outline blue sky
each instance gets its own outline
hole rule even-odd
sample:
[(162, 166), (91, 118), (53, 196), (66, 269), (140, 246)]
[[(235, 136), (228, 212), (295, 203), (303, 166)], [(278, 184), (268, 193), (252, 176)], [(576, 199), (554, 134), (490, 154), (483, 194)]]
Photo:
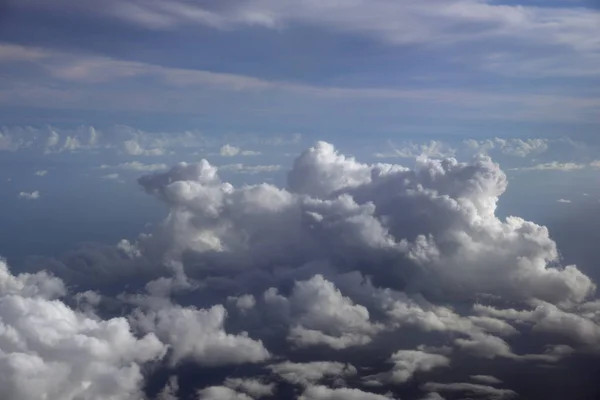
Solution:
[[(143, 227), (157, 207), (144, 199), (135, 185), (140, 169), (98, 169), (102, 165), (120, 165), (134, 161), (146, 165), (165, 165), (204, 158), (221, 165), (238, 165), (222, 172), (235, 182), (285, 181), (285, 172), (298, 152), (318, 140), (331, 141), (344, 151), (370, 161), (410, 163), (422, 145), (434, 141), (451, 150), (440, 155), (469, 158), (478, 152), (489, 152), (506, 170), (553, 162), (578, 164), (585, 167), (511, 172), (511, 187), (503, 201), (540, 212), (530, 176), (551, 192), (548, 202), (568, 196), (571, 190), (584, 193), (595, 191), (595, 156), (600, 118), (600, 15), (595, 1), (486, 1), (480, 0), (386, 1), (277, 1), (273, 0), (217, 1), (52, 1), (3, 2), (0, 35), (0, 152), (5, 201), (15, 207), (13, 215), (30, 219), (35, 232), (46, 232), (44, 220), (35, 213), (51, 215), (50, 210), (72, 209), (72, 203), (98, 214), (100, 197), (89, 194), (95, 184), (121, 198), (118, 209), (130, 220), (128, 233)], [(495, 138), (517, 140), (512, 145), (520, 146), (528, 140), (544, 140), (543, 146), (516, 156), (508, 150), (468, 147), (464, 140), (484, 141)], [(72, 214), (72, 224), (85, 224), (74, 232), (92, 232), (79, 238), (112, 240), (122, 233), (100, 234), (101, 222)], [(70, 203), (59, 195), (82, 186), (80, 201)], [(218, 155), (224, 144), (241, 149), (229, 158)], [(26, 201), (18, 193), (40, 191), (40, 198)], [(49, 147), (50, 135), (57, 135), (56, 143)], [(37, 170), (48, 170), (47, 176), (34, 175)], [(264, 166), (248, 173), (243, 167)], [(409, 157), (396, 157), (407, 147)], [(244, 149), (261, 154), (244, 156)], [(63, 240), (65, 247), (78, 236)]]

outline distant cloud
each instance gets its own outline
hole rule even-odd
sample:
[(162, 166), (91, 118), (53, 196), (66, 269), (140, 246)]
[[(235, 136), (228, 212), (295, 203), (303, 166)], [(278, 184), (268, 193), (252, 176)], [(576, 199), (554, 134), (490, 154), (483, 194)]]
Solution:
[(281, 165), (247, 165), (240, 163), (236, 163), (234, 164), (229, 164), (223, 165), (218, 167), (219, 170), (243, 174), (254, 174), (270, 172), (275, 172), (281, 170)]
[(167, 169), (167, 165), (162, 163), (158, 164), (145, 164), (138, 161), (132, 161), (134, 162), (129, 162), (116, 165), (108, 165), (104, 164), (100, 166), (100, 169), (115, 169), (129, 171), (137, 171), (150, 172), (162, 170)]
[(111, 180), (120, 180), (120, 175), (117, 173), (110, 173), (112, 174), (108, 174), (101, 176), (102, 179)]
[(510, 170), (523, 171), (559, 171), (568, 172), (580, 170), (585, 169), (592, 164), (583, 164), (571, 162), (567, 162), (565, 163), (553, 161), (547, 163), (539, 164), (529, 167), (521, 167), (513, 168)]
[(46, 170), (39, 170), (34, 173), (37, 176), (42, 177), (46, 175), (47, 175), (48, 171)]
[(525, 157), (531, 154), (540, 154), (544, 152), (548, 149), (549, 140), (540, 138), (534, 139), (520, 139), (516, 138), (508, 139), (496, 138), (493, 139), (479, 140), (470, 139), (463, 141), (467, 148), (476, 152), (485, 154), (491, 150), (498, 149), (502, 154), (520, 157)]
[(485, 375), (471, 375), (470, 377), (472, 380), (480, 382), (485, 384), (492, 385), (502, 384), (501, 380), (493, 376)]
[(41, 196), (39, 191), (34, 191), (32, 192), (20, 192), (18, 196), (20, 198), (27, 200), (36, 200), (40, 198)]
[(425, 390), (435, 392), (439, 392), (462, 393), (466, 395), (473, 395), (479, 397), (499, 400), (511, 399), (518, 396), (514, 391), (507, 389), (501, 389), (490, 386), (470, 383), (440, 383), (428, 382), (421, 387)]
[(570, 203), (573, 201), (569, 199), (565, 199), (561, 198), (562, 199), (558, 199), (557, 202), (562, 203)]
[(230, 157), (238, 155), (247, 156), (258, 155), (262, 154), (260, 152), (248, 150), (243, 150), (238, 147), (227, 144), (223, 145), (220, 150), (220, 155), (226, 157)]
[(374, 154), (375, 157), (380, 158), (393, 158), (397, 157), (402, 158), (415, 158), (421, 156), (436, 158), (443, 158), (455, 156), (456, 150), (451, 147), (447, 144), (439, 141), (430, 141), (426, 143), (420, 144), (409, 143), (401, 147), (397, 147), (391, 144), (389, 145), (392, 147), (391, 151), (384, 153), (379, 152)]

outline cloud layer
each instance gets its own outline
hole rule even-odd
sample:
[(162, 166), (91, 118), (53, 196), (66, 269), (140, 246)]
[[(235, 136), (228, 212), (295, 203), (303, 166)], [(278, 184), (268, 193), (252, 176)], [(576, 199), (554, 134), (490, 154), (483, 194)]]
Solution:
[[(169, 206), (169, 216), (150, 233), (118, 243), (119, 267), (114, 270), (114, 286), (122, 288), (117, 296), (100, 292), (68, 293), (63, 282), (44, 273), (12, 275), (4, 264), (0, 289), (0, 349), (6, 360), (3, 386), (11, 388), (11, 399), (24, 399), (46, 391), (50, 398), (135, 399), (144, 388), (145, 365), (153, 364), (172, 377), (157, 398), (176, 399), (192, 393), (202, 399), (250, 399), (286, 397), (304, 399), (346, 399), (439, 398), (457, 395), (496, 399), (511, 398), (524, 388), (513, 388), (505, 377), (506, 365), (552, 373), (551, 367), (597, 354), (600, 349), (599, 305), (594, 299), (595, 284), (574, 265), (562, 266), (557, 247), (546, 228), (518, 217), (498, 218), (496, 206), (507, 185), (507, 176), (488, 156), (480, 155), (467, 164), (452, 158), (417, 157), (413, 168), (392, 164), (366, 164), (340, 153), (329, 143), (319, 142), (296, 157), (285, 188), (264, 183), (237, 187), (220, 179), (218, 168), (203, 160), (196, 164), (180, 163), (170, 169), (140, 177), (139, 182), (146, 192)], [(175, 378), (182, 368), (225, 372), (222, 378), (191, 385)], [(55, 269), (69, 284), (93, 287), (95, 282), (81, 280), (65, 266)], [(36, 370), (36, 385), (25, 385)], [(89, 268), (106, 268), (98, 255), (99, 262)], [(102, 271), (110, 282), (110, 267)]]

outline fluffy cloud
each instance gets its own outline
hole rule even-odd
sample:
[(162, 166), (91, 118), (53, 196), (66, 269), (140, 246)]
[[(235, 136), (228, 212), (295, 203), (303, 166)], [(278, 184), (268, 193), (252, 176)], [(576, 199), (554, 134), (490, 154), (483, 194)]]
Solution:
[[(123, 294), (112, 300), (127, 318), (115, 318), (126, 328), (153, 338), (172, 371), (191, 365), (203, 369), (247, 364), (227, 371), (218, 383), (211, 379), (198, 394), (203, 399), (251, 399), (267, 396), (291, 385), (301, 399), (389, 399), (400, 394), (381, 395), (387, 386), (404, 389), (412, 379), (426, 382), (452, 365), (454, 374), (478, 383), (427, 383), (421, 387), (430, 399), (441, 398), (439, 394), (508, 398), (515, 392), (495, 386), (497, 371), (485, 369), (491, 376), (472, 376), (476, 371), (464, 367), (475, 356), (479, 365), (531, 365), (555, 363), (582, 353), (597, 352), (600, 335), (600, 305), (591, 299), (596, 285), (574, 265), (561, 266), (558, 250), (547, 228), (517, 217), (498, 218), (495, 207), (507, 184), (506, 174), (487, 156), (478, 156), (469, 163), (418, 157), (413, 168), (390, 164), (365, 164), (339, 153), (331, 144), (320, 142), (296, 158), (285, 189), (268, 184), (235, 186), (220, 179), (218, 168), (203, 160), (197, 163), (180, 163), (168, 170), (143, 176), (139, 181), (145, 191), (169, 206), (169, 216), (150, 233), (119, 242), (100, 264), (112, 266), (106, 272), (142, 277)], [(61, 282), (32, 274), (10, 279), (3, 290), (22, 291), (34, 282), (46, 303), (65, 290)], [(69, 311), (102, 325), (110, 321), (90, 316), (108, 299), (86, 292), (77, 296), (81, 311)], [(93, 272), (95, 256), (82, 254), (73, 258), (91, 260), (91, 266), (76, 264), (71, 271)], [(172, 397), (182, 392), (171, 383), (162, 391)], [(142, 377), (138, 374), (133, 386), (138, 391)], [(357, 385), (376, 394), (350, 388)], [(129, 292), (145, 286), (146, 293)]]
[(265, 301), (285, 308), (293, 325), (290, 330), (288, 340), (298, 347), (303, 347), (322, 344), (338, 349), (369, 343), (373, 335), (380, 331), (383, 327), (370, 321), (368, 311), (364, 306), (356, 305), (348, 298), (343, 296), (332, 283), (326, 280), (320, 275), (316, 275), (308, 281), (297, 282), (289, 300), (281, 296), (272, 288), (265, 293)]
[(444, 355), (438, 354), (433, 354), (418, 350), (401, 350), (390, 356), (390, 361), (394, 363), (394, 366), (390, 372), (370, 377), (366, 377), (366, 383), (371, 384), (380, 385), (384, 383), (402, 384), (410, 380), (417, 371), (429, 371), (435, 368), (450, 366), (450, 359)]
[(39, 170), (35, 172), (34, 175), (41, 177), (45, 176), (46, 174), (47, 176), (48, 171), (46, 170)]
[(200, 365), (213, 366), (259, 362), (269, 359), (270, 355), (261, 342), (251, 339), (244, 333), (237, 335), (225, 333), (224, 325), (227, 314), (225, 308), (219, 304), (208, 309), (197, 309), (193, 307), (186, 308), (176, 305), (167, 305), (161, 304), (161, 308), (145, 310), (137, 310), (130, 318), (133, 325), (145, 332), (154, 332), (164, 342), (170, 345), (171, 352), (170, 359), (172, 364), (176, 364), (185, 359), (191, 358)]
[(73, 310), (56, 298), (66, 293), (61, 281), (44, 273), (12, 275), (4, 261), (0, 261), (0, 372), (0, 381), (4, 399), (13, 400), (40, 398), (61, 400), (76, 399), (106, 399), (115, 400), (140, 398), (143, 380), (141, 365), (161, 358), (165, 350), (164, 346), (152, 333), (140, 338), (133, 335), (126, 319), (116, 318), (105, 320)]
[(18, 196), (19, 198), (27, 200), (36, 200), (40, 198), (41, 196), (39, 191), (34, 191), (32, 192), (20, 192)]
[(238, 155), (245, 156), (249, 156), (260, 155), (261, 153), (256, 151), (248, 150), (242, 150), (241, 148), (227, 144), (226, 144), (221, 147), (220, 151), (220, 155), (226, 157), (230, 157)]

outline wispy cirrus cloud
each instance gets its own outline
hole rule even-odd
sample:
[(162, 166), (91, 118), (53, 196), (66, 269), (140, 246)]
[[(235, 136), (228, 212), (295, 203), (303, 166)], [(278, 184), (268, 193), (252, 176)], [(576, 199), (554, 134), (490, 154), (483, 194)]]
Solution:
[[(56, 108), (83, 107), (136, 110), (187, 111), (195, 110), (198, 104), (208, 100), (198, 96), (197, 87), (203, 87), (236, 96), (252, 92), (266, 99), (282, 95), (305, 99), (326, 99), (330, 101), (357, 101), (386, 102), (393, 101), (424, 104), (441, 104), (452, 109), (467, 111), (480, 110), (476, 115), (483, 117), (482, 111), (489, 112), (495, 108), (509, 110), (503, 114), (504, 118), (534, 120), (542, 118), (570, 121), (574, 120), (597, 121), (597, 111), (600, 107), (600, 98), (592, 96), (562, 95), (549, 95), (533, 93), (500, 93), (461, 88), (437, 88), (423, 87), (414, 89), (387, 87), (350, 87), (299, 83), (292, 81), (263, 79), (248, 75), (169, 67), (141, 62), (115, 59), (106, 57), (75, 54), (31, 48), (30, 52), (39, 52), (39, 58), (34, 61), (28, 58), (14, 59), (10, 62), (16, 65), (24, 63), (34, 65), (40, 72), (35, 81), (42, 78), (50, 82), (65, 82), (72, 87), (57, 88), (28, 81), (28, 77), (14, 77), (0, 93), (0, 102), (7, 104), (25, 104)], [(152, 84), (139, 86), (138, 81), (141, 77), (152, 79)], [(114, 84), (108, 91), (105, 85), (110, 83)]]

